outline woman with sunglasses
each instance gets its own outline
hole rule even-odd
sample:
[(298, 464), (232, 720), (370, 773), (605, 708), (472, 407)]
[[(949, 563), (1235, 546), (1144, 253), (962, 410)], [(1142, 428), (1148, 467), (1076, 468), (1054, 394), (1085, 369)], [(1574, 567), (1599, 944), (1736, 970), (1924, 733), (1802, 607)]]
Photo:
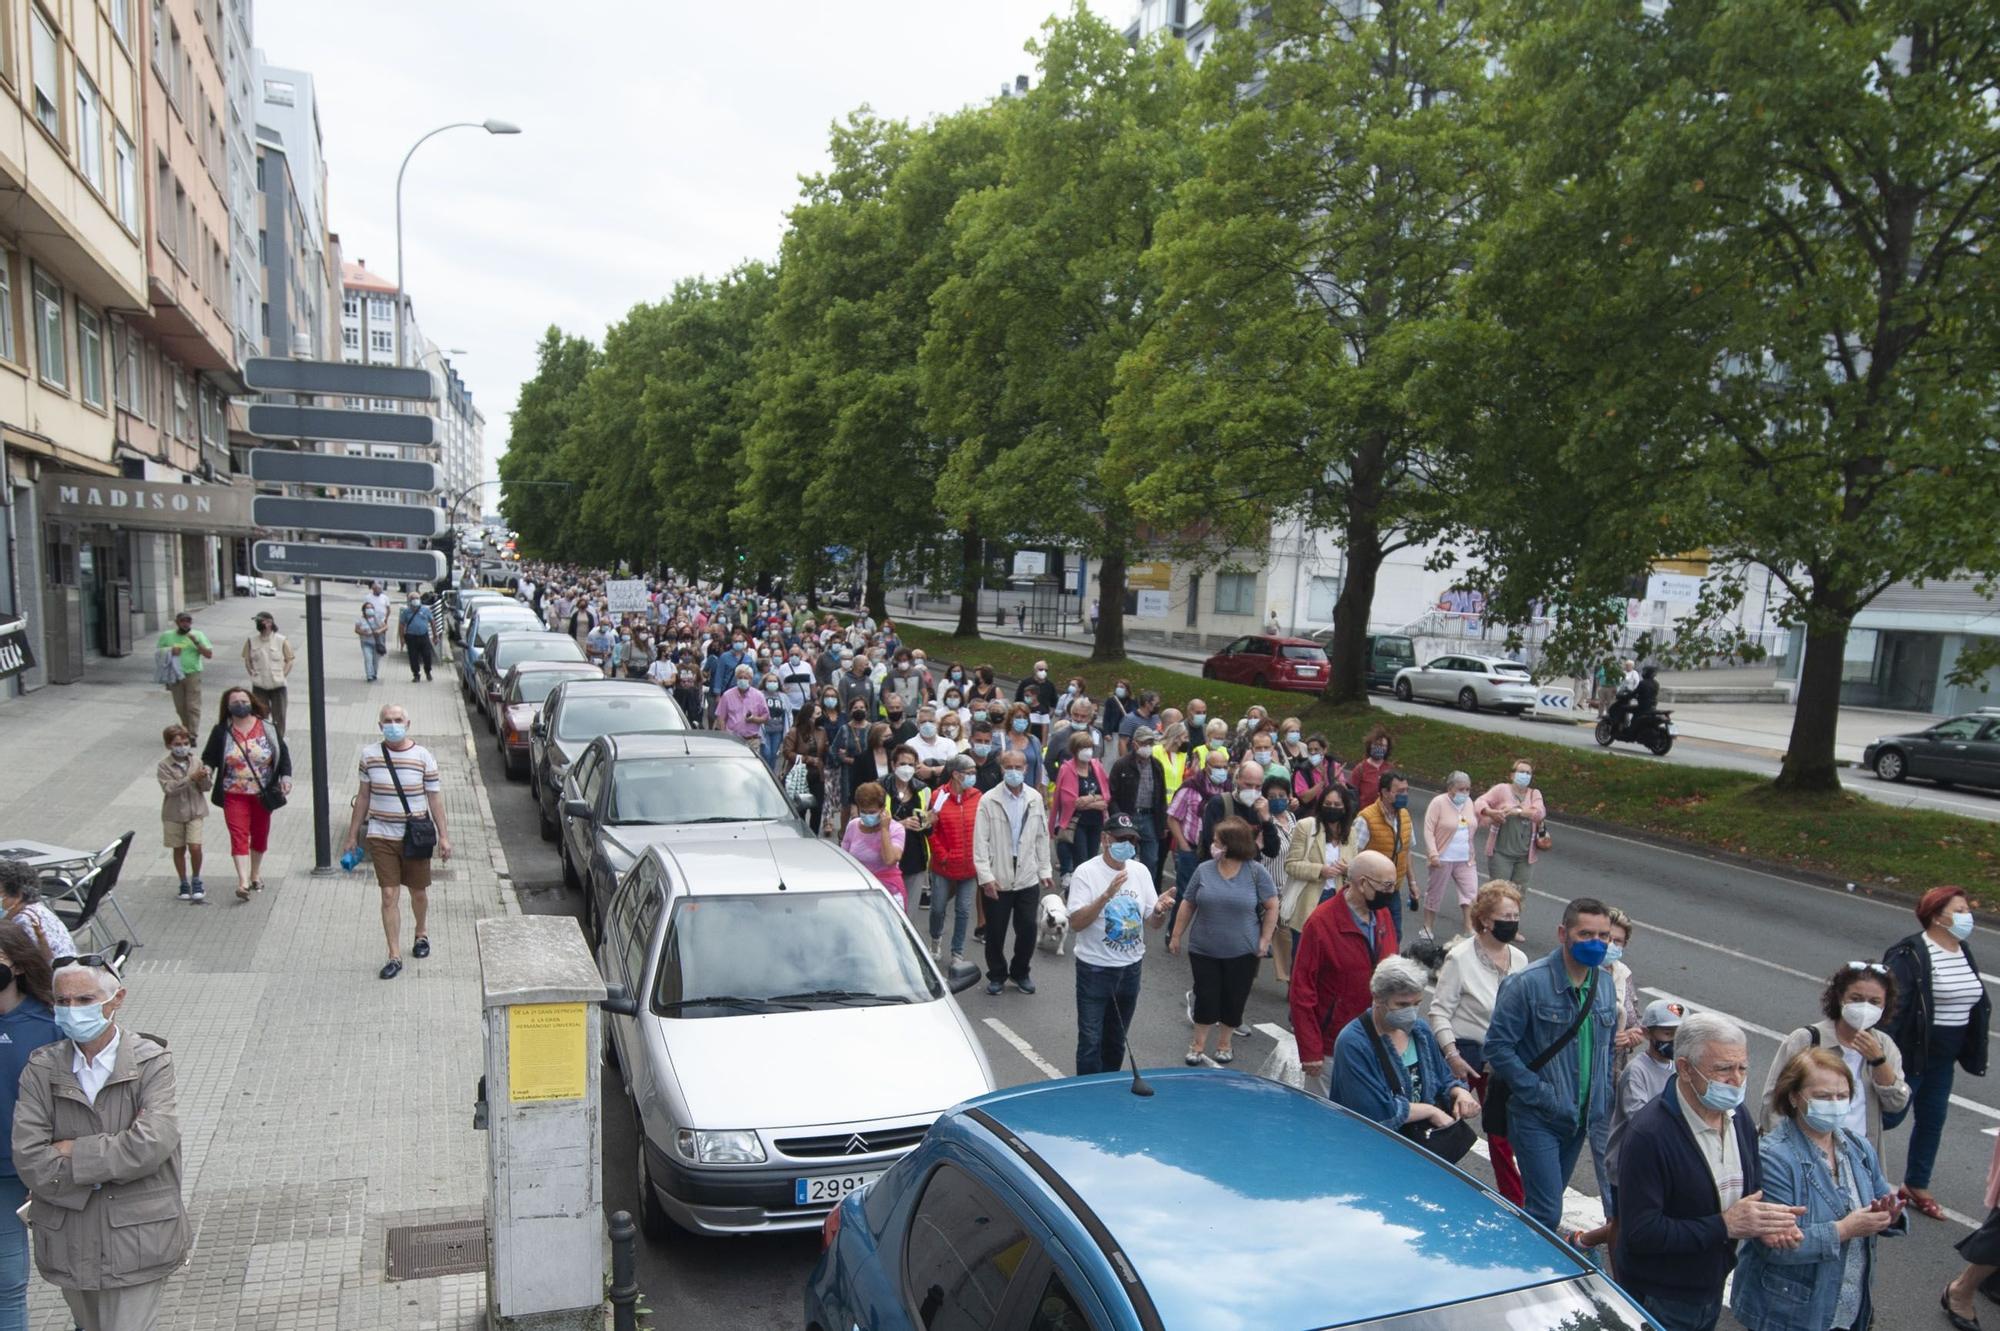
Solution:
[(1844, 1128), (1868, 1141), (1880, 1158), (1884, 1119), (1897, 1120), (1906, 1113), (1911, 1097), (1899, 1047), (1880, 1029), (1897, 1007), (1898, 991), (1895, 979), (1886, 967), (1876, 962), (1850, 961), (1833, 972), (1821, 996), (1822, 1017), (1791, 1032), (1781, 1043), (1767, 1070), (1760, 1130), (1769, 1132), (1781, 1110), (1773, 1108), (1773, 1091), (1782, 1072), (1800, 1052), (1817, 1046), (1840, 1056), (1859, 1091), (1853, 1098)]

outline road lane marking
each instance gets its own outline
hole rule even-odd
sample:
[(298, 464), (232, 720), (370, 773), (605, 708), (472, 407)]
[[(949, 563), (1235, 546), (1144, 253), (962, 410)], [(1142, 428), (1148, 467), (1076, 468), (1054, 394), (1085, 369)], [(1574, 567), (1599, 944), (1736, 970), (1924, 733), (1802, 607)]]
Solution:
[(983, 1018), (983, 1024), (990, 1028), (1004, 1041), (1015, 1049), (1019, 1054), (1048, 1078), (1059, 1079), (1065, 1076), (1062, 1071), (1042, 1057), (1026, 1040), (997, 1018)]
[[(1668, 929), (1635, 917), (1633, 921), (1635, 926), (1682, 942), (1726, 955), (1738, 960), (1749, 962), (1798, 978), (1819, 984), (1824, 982), (1825, 976), (1811, 973), (1706, 940)], [(1570, 898), (1531, 888), (1529, 893), (1550, 901), (1567, 904)]]

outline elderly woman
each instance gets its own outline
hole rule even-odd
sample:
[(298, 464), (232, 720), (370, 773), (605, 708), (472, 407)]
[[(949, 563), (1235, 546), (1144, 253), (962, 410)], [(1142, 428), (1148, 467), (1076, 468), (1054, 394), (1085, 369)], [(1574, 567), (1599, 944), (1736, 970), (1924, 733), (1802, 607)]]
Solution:
[[(1911, 1090), (1904, 1078), (1901, 1052), (1895, 1042), (1877, 1029), (1898, 1006), (1897, 983), (1886, 967), (1872, 962), (1848, 962), (1833, 973), (1821, 997), (1821, 1018), (1790, 1033), (1780, 1044), (1768, 1071), (1763, 1095), (1769, 1106), (1780, 1074), (1799, 1053), (1816, 1046), (1840, 1056), (1854, 1081), (1865, 1093), (1853, 1096), (1848, 1119), (1842, 1126), (1852, 1133), (1866, 1138), (1880, 1159), (1884, 1118), (1901, 1117), (1910, 1102)], [(1778, 1111), (1767, 1108), (1759, 1127), (1769, 1133)]]
[(47, 959), (75, 955), (76, 949), (68, 929), (43, 900), (40, 880), (35, 871), (18, 860), (0, 859), (0, 912), (37, 943)]
[(1056, 774), (1050, 816), (1060, 879), (1065, 885), (1076, 868), (1097, 856), (1109, 798), (1109, 780), (1087, 728), (1068, 732), (1066, 743), (1066, 756)]
[[(1961, 887), (1935, 886), (1921, 898), (1915, 911), (1923, 929), (1893, 944), (1883, 958), (1902, 999), (1887, 1030), (1902, 1054), (1915, 1122), (1906, 1157), (1903, 1192), (1910, 1205), (1929, 1218), (1943, 1219), (1943, 1210), (1928, 1189), (1949, 1105), (1955, 1073), (1960, 1067), (1971, 1076), (1985, 1076), (1988, 1054), (1988, 1029), (1992, 1004), (1968, 945), (1975, 924), (1968, 897)], [(1886, 1115), (1883, 1127), (1893, 1129), (1905, 1115)]]
[(1772, 1247), (1755, 1241), (1741, 1243), (1732, 1286), (1731, 1310), (1748, 1331), (1821, 1331), (1825, 1328), (1865, 1328), (1871, 1326), (1876, 1237), (1903, 1235), (1908, 1223), (1867, 1139), (1844, 1126), (1856, 1098), (1854, 1081), (1840, 1055), (1816, 1047), (1794, 1055), (1777, 1075), (1766, 1114), (1773, 1122), (1758, 1144), (1765, 1202), (1806, 1208), (1797, 1222), (1804, 1241), (1793, 1247)]
[(1214, 824), (1210, 859), (1198, 867), (1182, 891), (1168, 947), (1171, 954), (1188, 953), (1193, 981), (1191, 1005), (1194, 1029), (1185, 1061), (1191, 1067), (1203, 1063), (1210, 1029), (1220, 1022), (1215, 1062), (1225, 1064), (1233, 1060), (1232, 1038), (1239, 1025), (1261, 958), (1269, 955), (1278, 913), (1278, 891), (1270, 874), (1258, 860), (1258, 842), (1249, 823), (1239, 817), (1227, 817)]
[(906, 904), (906, 886), (901, 862), (907, 839), (907, 829), (887, 813), (888, 796), (884, 785), (872, 780), (859, 785), (854, 796), (856, 815), (845, 826), (841, 847), (862, 863), (895, 898), (900, 909)]
[[(1519, 888), (1503, 880), (1494, 880), (1481, 887), (1470, 908), (1470, 934), (1451, 946), (1438, 973), (1428, 1019), (1452, 1073), (1483, 1099), (1490, 1079), (1483, 1046), (1500, 984), (1527, 965), (1525, 953), (1514, 943), (1519, 934), (1523, 897)], [(1503, 1135), (1489, 1133), (1489, 1153), (1498, 1190), (1519, 1206), (1526, 1195), (1509, 1143)]]
[(1471, 807), (1470, 776), (1461, 770), (1451, 772), (1441, 793), (1431, 800), (1422, 823), (1428, 869), (1420, 937), (1435, 938), (1434, 927), (1448, 888), (1454, 889), (1463, 931), (1471, 931), (1471, 907), (1480, 889), (1473, 862), (1472, 842), (1477, 816)]
[(1527, 888), (1544, 832), (1547, 809), (1541, 792), (1534, 786), (1533, 762), (1520, 757), (1513, 763), (1510, 780), (1494, 785), (1475, 802), (1474, 808), (1480, 825), (1487, 828), (1488, 878), (1503, 878)]
[(1414, 1123), (1446, 1128), (1478, 1111), (1478, 1101), (1462, 1081), (1450, 1071), (1436, 1039), (1419, 1011), (1428, 977), (1422, 965), (1401, 956), (1390, 956), (1377, 963), (1370, 981), (1371, 1006), (1348, 1023), (1336, 1037), (1327, 1090), (1329, 1100), (1396, 1131)]

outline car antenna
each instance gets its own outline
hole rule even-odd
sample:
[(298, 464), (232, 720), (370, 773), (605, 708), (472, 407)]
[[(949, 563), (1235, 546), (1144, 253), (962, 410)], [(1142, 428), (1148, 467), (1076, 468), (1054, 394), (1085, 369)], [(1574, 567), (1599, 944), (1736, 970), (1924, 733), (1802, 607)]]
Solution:
[(1129, 1031), (1115, 999), (1109, 1005), (1113, 1016), (1117, 1018), (1126, 1044), (1126, 1050), (1132, 1073), (1131, 1093), (1142, 1098), (1155, 1096), (1155, 1090), (1140, 1074), (1133, 1049), (1129, 1039)]

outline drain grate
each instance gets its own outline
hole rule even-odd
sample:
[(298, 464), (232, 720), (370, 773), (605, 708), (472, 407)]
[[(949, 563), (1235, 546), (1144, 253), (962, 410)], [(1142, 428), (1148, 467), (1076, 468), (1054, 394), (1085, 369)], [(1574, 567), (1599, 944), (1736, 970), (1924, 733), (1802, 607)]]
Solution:
[(387, 1237), (387, 1280), (394, 1281), (419, 1279), (482, 1271), (486, 1265), (485, 1227), (483, 1219), (391, 1228)]

